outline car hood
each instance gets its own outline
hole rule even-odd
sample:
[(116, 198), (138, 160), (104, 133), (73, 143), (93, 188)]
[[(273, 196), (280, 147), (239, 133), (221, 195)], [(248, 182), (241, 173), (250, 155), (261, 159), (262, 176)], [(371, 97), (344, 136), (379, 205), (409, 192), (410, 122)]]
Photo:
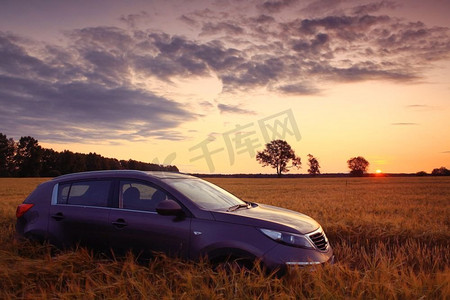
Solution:
[(255, 226), (257, 227), (284, 231), (303, 234), (311, 232), (319, 228), (321, 226), (315, 220), (308, 216), (297, 212), (269, 205), (258, 204), (258, 205), (248, 209), (244, 208), (229, 212), (227, 211), (212, 211), (213, 217), (218, 221), (234, 223), (251, 226)]

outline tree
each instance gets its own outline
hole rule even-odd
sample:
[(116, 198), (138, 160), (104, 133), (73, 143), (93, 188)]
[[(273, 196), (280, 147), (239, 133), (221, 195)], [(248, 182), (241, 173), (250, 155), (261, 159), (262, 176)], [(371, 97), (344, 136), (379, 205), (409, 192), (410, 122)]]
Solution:
[[(282, 172), (289, 172), (288, 168), (294, 167), (295, 166), (298, 170), (301, 166), (301, 159), (295, 155), (295, 152), (287, 142), (283, 140), (274, 140), (264, 146), (267, 147), (262, 151), (257, 153), (256, 160), (260, 162), (264, 166), (270, 166), (276, 169), (278, 177), (281, 177)], [(287, 167), (287, 165), (290, 160), (292, 160), (292, 165)]]
[(119, 160), (112, 158), (104, 158), (104, 169), (111, 170), (117, 170), (121, 169), (121, 165), (119, 161)]
[(347, 162), (350, 169), (350, 174), (354, 176), (361, 176), (367, 171), (369, 164), (369, 162), (364, 158), (360, 156), (356, 157), (354, 157), (348, 160)]
[(59, 154), (58, 161), (58, 168), (62, 175), (63, 174), (67, 174), (77, 172), (81, 172), (86, 171), (86, 157), (87, 155), (79, 153), (75, 153), (68, 150), (65, 150)]
[(308, 155), (308, 163), (309, 167), (308, 172), (309, 174), (314, 175), (320, 174), (320, 166), (318, 161), (313, 155), (309, 154)]
[(12, 176), (15, 170), (14, 157), (16, 150), (16, 145), (13, 139), (12, 138), (8, 139), (6, 135), (0, 133), (0, 176), (4, 177), (11, 176)]
[(450, 170), (448, 170), (448, 169), (444, 167), (439, 167), (441, 168), (437, 168), (433, 169), (431, 175), (434, 176), (450, 176)]
[(43, 149), (42, 160), (41, 176), (48, 177), (53, 177), (61, 175), (58, 165), (59, 155), (60, 154), (52, 149)]
[(15, 156), (15, 162), (18, 169), (18, 175), (22, 177), (36, 177), (40, 175), (42, 164), (42, 155), (43, 151), (37, 140), (30, 136), (21, 137), (17, 145), (17, 152)]
[(102, 170), (102, 162), (104, 159), (102, 156), (95, 153), (90, 152), (90, 153), (86, 155), (86, 169), (87, 171), (91, 171)]

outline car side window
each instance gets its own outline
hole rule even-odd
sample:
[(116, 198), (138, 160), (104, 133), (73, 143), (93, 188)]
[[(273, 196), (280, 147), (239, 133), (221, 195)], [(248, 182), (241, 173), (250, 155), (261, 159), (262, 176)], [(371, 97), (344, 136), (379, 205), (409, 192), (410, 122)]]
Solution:
[(156, 212), (156, 206), (162, 201), (168, 198), (167, 194), (162, 190), (156, 187), (144, 182), (124, 180), (125, 181), (120, 181), (120, 192), (119, 207), (124, 209), (137, 210)]
[(60, 184), (59, 187), (58, 191), (57, 204), (67, 204), (67, 200), (68, 198), (71, 185), (70, 183), (68, 184)]
[(77, 205), (88, 206), (107, 207), (108, 205), (109, 194), (111, 185), (111, 181), (103, 180), (96, 180), (94, 181), (87, 181), (77, 182), (62, 184), (59, 186), (57, 202), (59, 204)]

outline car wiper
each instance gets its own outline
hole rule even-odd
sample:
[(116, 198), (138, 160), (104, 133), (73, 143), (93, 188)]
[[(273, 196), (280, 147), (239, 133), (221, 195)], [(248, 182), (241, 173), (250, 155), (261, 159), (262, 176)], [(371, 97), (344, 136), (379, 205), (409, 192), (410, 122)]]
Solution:
[(240, 208), (249, 208), (249, 205), (251, 204), (247, 203), (245, 204), (240, 204), (234, 205), (228, 208), (227, 211), (230, 212), (234, 211)]

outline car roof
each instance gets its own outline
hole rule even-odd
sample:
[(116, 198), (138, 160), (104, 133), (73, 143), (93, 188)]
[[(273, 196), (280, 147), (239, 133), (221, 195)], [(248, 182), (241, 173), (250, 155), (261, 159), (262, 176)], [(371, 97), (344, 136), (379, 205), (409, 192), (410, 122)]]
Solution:
[(191, 179), (198, 178), (187, 174), (175, 172), (159, 171), (150, 171), (128, 170), (104, 170), (102, 171), (93, 171), (73, 173), (60, 176), (53, 179), (58, 181), (71, 180), (85, 179), (89, 178), (110, 177), (117, 177), (130, 178), (139, 177), (144, 178), (146, 177), (160, 179)]

